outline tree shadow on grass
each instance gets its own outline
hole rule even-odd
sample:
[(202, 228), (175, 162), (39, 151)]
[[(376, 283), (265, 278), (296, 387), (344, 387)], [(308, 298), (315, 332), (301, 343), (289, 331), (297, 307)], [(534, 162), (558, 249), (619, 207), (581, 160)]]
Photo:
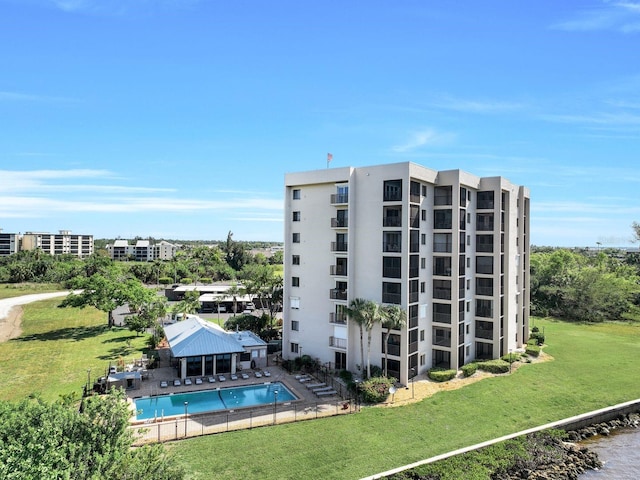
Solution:
[(69, 327), (46, 332), (23, 335), (11, 341), (29, 342), (32, 341), (46, 341), (69, 340), (81, 341), (82, 340), (100, 335), (108, 331), (108, 326), (98, 325), (100, 326), (76, 327)]

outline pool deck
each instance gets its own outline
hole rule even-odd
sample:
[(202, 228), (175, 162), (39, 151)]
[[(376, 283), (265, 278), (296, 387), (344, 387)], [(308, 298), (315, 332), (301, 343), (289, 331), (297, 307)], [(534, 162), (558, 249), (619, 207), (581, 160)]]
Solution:
[[(313, 411), (318, 416), (318, 412), (335, 412), (337, 402), (341, 402), (341, 397), (337, 395), (318, 396), (306, 386), (309, 382), (300, 382), (296, 374), (292, 374), (275, 364), (275, 356), (270, 356), (266, 369), (243, 371), (250, 377), (244, 380), (239, 373), (237, 380), (231, 380), (229, 374), (225, 374), (226, 381), (220, 382), (217, 377), (215, 383), (209, 383), (208, 377), (202, 377), (202, 384), (196, 384), (195, 377), (190, 377), (193, 384), (187, 385), (181, 380), (181, 386), (174, 386), (173, 382), (177, 377), (175, 368), (170, 365), (168, 349), (160, 349), (160, 367), (148, 370), (149, 376), (141, 382), (140, 388), (125, 391), (134, 409), (133, 399), (143, 397), (190, 392), (278, 382), (283, 383), (297, 398), (278, 407), (277, 423), (292, 421)], [(273, 406), (268, 406), (247, 408), (247, 415), (241, 415), (242, 409), (189, 415), (187, 436), (197, 435), (205, 426), (212, 426), (215, 416), (219, 422), (220, 415), (231, 413), (238, 418), (233, 421), (233, 430), (272, 424)], [(164, 423), (166, 425), (184, 419), (184, 415), (159, 419), (132, 421), (133, 426), (148, 426)], [(173, 438), (174, 433), (172, 429), (168, 435), (160, 434), (158, 429), (158, 439)], [(266, 370), (272, 374), (268, 377), (256, 377), (256, 372), (262, 372)], [(145, 436), (149, 439), (156, 437), (154, 431)], [(167, 387), (160, 387), (161, 381), (167, 381)], [(228, 419), (225, 428), (229, 430)], [(224, 431), (221, 426), (219, 431)]]

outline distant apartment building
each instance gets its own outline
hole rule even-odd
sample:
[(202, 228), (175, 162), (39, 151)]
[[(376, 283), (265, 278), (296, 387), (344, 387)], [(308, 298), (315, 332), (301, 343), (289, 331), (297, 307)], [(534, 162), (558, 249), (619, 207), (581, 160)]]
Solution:
[(456, 369), (476, 359), (494, 359), (524, 346), (529, 336), (529, 224), (530, 194), (526, 187), (515, 185), (501, 177), (480, 177), (458, 170), (436, 171), (409, 162), (366, 167), (349, 167), (287, 174), (285, 178), (285, 261), (283, 328), (283, 356), (288, 359), (307, 354), (330, 367), (362, 373), (367, 359), (361, 357), (359, 327), (348, 318), (345, 310), (353, 299), (362, 298), (382, 304), (399, 305), (407, 314), (407, 327), (392, 331), (385, 346), (385, 329), (378, 325), (373, 328), (370, 355), (372, 365), (388, 368), (388, 372), (406, 384), (411, 377), (434, 367)]
[(18, 234), (12, 233), (3, 233), (1, 228), (0, 230), (0, 256), (8, 256), (15, 253), (19, 252), (19, 238)]
[(156, 244), (152, 244), (149, 240), (136, 240), (135, 243), (131, 243), (127, 240), (117, 239), (112, 245), (107, 245), (106, 249), (113, 260), (123, 261), (128, 260), (140, 261), (167, 260), (171, 260), (175, 255), (178, 248), (177, 246), (166, 241), (162, 241)]
[(94, 240), (92, 235), (73, 235), (69, 230), (62, 230), (57, 234), (34, 232), (27, 232), (24, 234), (2, 233), (0, 229), (0, 256), (5, 256), (13, 254), (19, 251), (28, 251), (39, 250), (51, 255), (72, 255), (81, 258), (89, 257), (94, 251)]

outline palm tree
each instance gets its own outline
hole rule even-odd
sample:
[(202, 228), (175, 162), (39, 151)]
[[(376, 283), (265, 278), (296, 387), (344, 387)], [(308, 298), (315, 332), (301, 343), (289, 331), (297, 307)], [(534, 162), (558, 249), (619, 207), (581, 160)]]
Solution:
[(351, 319), (359, 326), (360, 338), (360, 342), (361, 364), (365, 363), (364, 362), (364, 330), (366, 319), (365, 321), (364, 313), (366, 309), (367, 300), (360, 298), (356, 298), (351, 301), (348, 306), (345, 310), (350, 319)]
[(384, 373), (385, 377), (388, 376), (388, 340), (392, 330), (400, 330), (406, 326), (407, 322), (407, 312), (397, 305), (386, 305), (381, 308), (382, 320), (382, 326), (387, 329), (384, 336), (385, 358), (385, 364)]
[(358, 324), (360, 331), (361, 361), (364, 361), (364, 332), (366, 329), (367, 335), (367, 346), (366, 367), (367, 377), (371, 377), (370, 351), (371, 349), (372, 331), (375, 324), (381, 321), (381, 309), (380, 305), (373, 301), (360, 298), (356, 298), (350, 302), (349, 306), (346, 310), (348, 315)]
[(230, 286), (225, 293), (227, 294), (225, 295), (232, 297), (233, 301), (233, 309), (234, 313), (237, 313), (237, 297), (242, 294), (244, 289), (237, 282), (233, 282)]

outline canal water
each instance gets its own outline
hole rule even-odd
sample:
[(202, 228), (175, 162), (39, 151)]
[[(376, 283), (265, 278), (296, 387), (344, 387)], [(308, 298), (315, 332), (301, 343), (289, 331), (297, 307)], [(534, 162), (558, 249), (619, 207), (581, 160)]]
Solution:
[(591, 471), (579, 476), (580, 480), (636, 480), (640, 475), (640, 429), (632, 428), (615, 429), (610, 436), (598, 436), (579, 443), (584, 446), (597, 453), (600, 459), (604, 464), (603, 468), (597, 471)]

